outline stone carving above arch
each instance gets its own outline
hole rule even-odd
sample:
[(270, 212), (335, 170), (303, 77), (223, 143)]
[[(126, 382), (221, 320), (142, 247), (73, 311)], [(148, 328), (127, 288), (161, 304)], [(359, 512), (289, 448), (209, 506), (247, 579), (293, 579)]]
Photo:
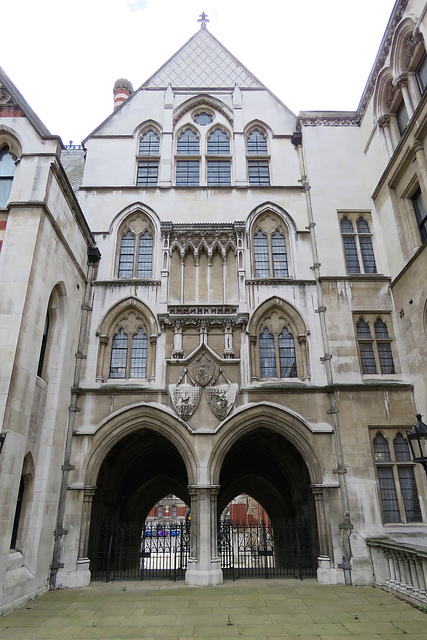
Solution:
[(188, 112), (198, 107), (207, 106), (222, 114), (227, 119), (231, 126), (233, 126), (233, 116), (230, 108), (222, 102), (208, 95), (199, 95), (199, 96), (192, 98), (181, 105), (174, 111), (173, 120), (174, 127), (178, 121)]

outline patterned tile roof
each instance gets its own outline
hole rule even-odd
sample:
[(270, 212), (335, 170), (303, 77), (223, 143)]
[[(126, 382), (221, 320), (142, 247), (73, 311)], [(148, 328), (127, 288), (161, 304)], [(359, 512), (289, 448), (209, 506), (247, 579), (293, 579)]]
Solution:
[(173, 87), (196, 87), (200, 88), (217, 87), (233, 87), (237, 83), (240, 87), (263, 88), (263, 85), (206, 30), (202, 28), (167, 62), (142, 86), (152, 88), (166, 88), (170, 82)]

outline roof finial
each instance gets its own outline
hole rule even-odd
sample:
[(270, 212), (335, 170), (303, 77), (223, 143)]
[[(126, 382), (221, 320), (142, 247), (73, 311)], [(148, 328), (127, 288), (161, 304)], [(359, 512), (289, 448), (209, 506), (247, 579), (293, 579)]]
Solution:
[(206, 23), (210, 22), (210, 21), (204, 11), (203, 11), (198, 20), (201, 24), (201, 29), (206, 29)]

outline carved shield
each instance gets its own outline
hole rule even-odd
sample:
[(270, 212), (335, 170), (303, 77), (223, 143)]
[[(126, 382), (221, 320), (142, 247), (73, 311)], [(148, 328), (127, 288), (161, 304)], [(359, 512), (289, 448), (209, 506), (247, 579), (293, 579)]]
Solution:
[(214, 414), (219, 420), (223, 420), (230, 412), (234, 405), (238, 387), (238, 384), (221, 384), (223, 385), (214, 386), (206, 388), (206, 397), (210, 408)]
[(214, 364), (212, 360), (204, 353), (203, 353), (193, 362), (191, 370), (194, 378), (200, 385), (202, 387), (206, 387), (211, 380), (213, 376), (214, 372)]
[(199, 403), (201, 391), (200, 387), (196, 387), (190, 384), (180, 384), (178, 385), (170, 385), (170, 391), (172, 402), (176, 412), (182, 420), (187, 421), (195, 411)]

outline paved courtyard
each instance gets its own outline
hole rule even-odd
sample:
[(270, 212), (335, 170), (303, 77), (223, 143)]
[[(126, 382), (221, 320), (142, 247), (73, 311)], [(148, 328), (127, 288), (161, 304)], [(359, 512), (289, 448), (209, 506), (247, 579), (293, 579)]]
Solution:
[(146, 581), (148, 582), (93, 583), (89, 588), (52, 591), (28, 603), (14, 612), (0, 618), (0, 638), (17, 640), (46, 639), (149, 639), (162, 640), (195, 638), (217, 640), (234, 637), (256, 639), (298, 638), (302, 640), (347, 640), (353, 636), (357, 640), (393, 640), (399, 638), (410, 640), (427, 640), (427, 615), (386, 593), (369, 587), (319, 586), (315, 580), (272, 580), (229, 581), (218, 587), (190, 588), (181, 583)]

